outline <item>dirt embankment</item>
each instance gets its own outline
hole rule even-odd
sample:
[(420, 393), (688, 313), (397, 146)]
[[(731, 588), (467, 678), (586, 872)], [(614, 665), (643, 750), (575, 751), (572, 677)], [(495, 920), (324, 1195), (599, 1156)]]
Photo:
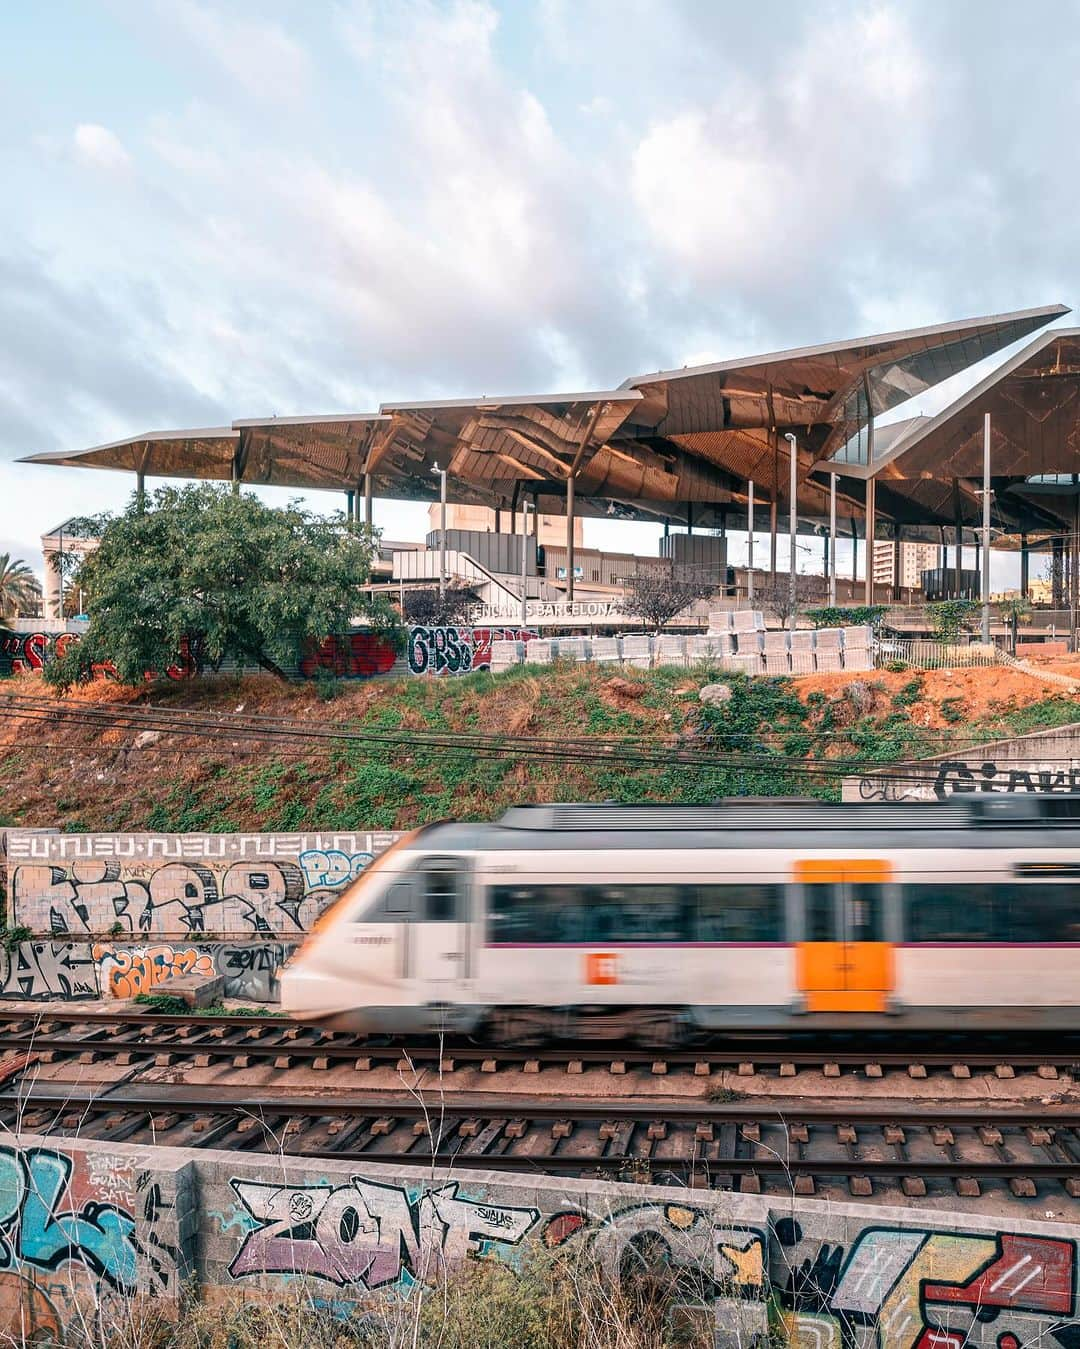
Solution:
[[(253, 741), (222, 727), (209, 735), (73, 722), (47, 712), (30, 716), (7, 698), (52, 698), (36, 676), (19, 676), (0, 685), (0, 823), (88, 830), (208, 830), (403, 827), (437, 817), (489, 818), (515, 802), (534, 800), (709, 800), (732, 794), (838, 794), (841, 763), (873, 765), (914, 758), (1040, 727), (1080, 720), (1080, 700), (1014, 669), (812, 675), (789, 681), (733, 678), (719, 673), (671, 669), (614, 673), (602, 666), (559, 667), (452, 678), (340, 682), (326, 701), (312, 685), (284, 686), (269, 678), (211, 679), (128, 691), (105, 681), (73, 692), (67, 704), (99, 713), (138, 707), (288, 719), (302, 729), (343, 725), (352, 740)], [(729, 683), (732, 698), (709, 708), (697, 698), (701, 685), (719, 680)], [(1080, 659), (1060, 659), (1045, 666), (1080, 678)], [(486, 742), (501, 736), (521, 737), (525, 745), (501, 749)]]

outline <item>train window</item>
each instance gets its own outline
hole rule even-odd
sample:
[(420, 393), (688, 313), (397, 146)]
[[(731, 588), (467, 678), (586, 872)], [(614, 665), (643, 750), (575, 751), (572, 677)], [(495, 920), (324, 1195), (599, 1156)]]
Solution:
[(744, 885), (732, 884), (693, 887), (697, 890), (697, 907), (696, 940), (710, 942), (776, 941), (783, 938), (783, 887), (772, 885)]
[(905, 929), (906, 941), (917, 942), (982, 941), (993, 939), (995, 935), (994, 906), (994, 887), (984, 884), (947, 883), (912, 885), (904, 886)]
[(402, 919), (413, 916), (415, 900), (415, 891), (413, 883), (410, 879), (404, 879), (396, 882), (390, 886), (386, 893), (382, 907), (384, 914), (391, 920), (395, 918)]
[(783, 889), (779, 886), (728, 885), (600, 884), (577, 886), (496, 886), (489, 895), (488, 940), (493, 943), (599, 944), (616, 942), (645, 944), (688, 941), (723, 942), (776, 941), (783, 937)]
[(455, 858), (429, 858), (422, 865), (423, 903), (423, 920), (431, 922), (457, 922), (463, 920), (465, 880), (465, 874), (461, 863)]
[(828, 942), (837, 940), (836, 923), (836, 886), (831, 883), (821, 883), (804, 885), (805, 928), (804, 939), (808, 942)]
[(1015, 942), (1080, 942), (1080, 909), (1074, 885), (1058, 883), (1013, 883), (995, 886), (997, 918), (997, 935), (999, 939)]
[(847, 889), (846, 940), (853, 942), (878, 942), (884, 939), (883, 922), (883, 887), (877, 884), (848, 884)]

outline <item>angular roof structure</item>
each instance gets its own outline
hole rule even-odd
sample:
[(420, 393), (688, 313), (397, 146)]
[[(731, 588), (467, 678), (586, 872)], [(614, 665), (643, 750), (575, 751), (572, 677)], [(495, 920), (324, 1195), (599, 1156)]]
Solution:
[[(153, 476), (221, 479), (302, 488), (358, 490), (368, 474), (376, 496), (431, 501), (439, 494), (435, 464), (447, 470), (450, 501), (514, 507), (525, 495), (549, 515), (563, 512), (571, 480), (578, 514), (690, 521), (706, 527), (745, 521), (748, 481), (754, 481), (759, 503), (787, 501), (789, 468), (788, 430), (798, 437), (799, 516), (821, 520), (827, 514), (828, 474), (840, 476), (841, 516), (861, 517), (873, 418), (1069, 312), (1057, 305), (634, 377), (615, 390), (386, 404), (376, 413), (240, 420), (220, 430), (151, 433), (89, 450), (30, 456), (27, 462), (125, 469)], [(953, 519), (953, 487), (949, 483), (946, 502), (907, 475), (878, 475), (877, 513), (903, 523), (945, 523)], [(877, 428), (873, 461), (898, 462), (897, 443), (912, 445), (914, 430)]]

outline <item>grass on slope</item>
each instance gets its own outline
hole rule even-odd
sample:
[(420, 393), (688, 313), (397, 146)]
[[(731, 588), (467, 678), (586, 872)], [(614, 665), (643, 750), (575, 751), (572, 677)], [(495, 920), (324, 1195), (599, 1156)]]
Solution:
[[(490, 818), (514, 803), (545, 800), (586, 800), (702, 802), (733, 795), (839, 795), (839, 777), (821, 771), (837, 759), (865, 766), (921, 757), (1024, 731), (1080, 720), (1080, 703), (1065, 697), (1043, 697), (1044, 689), (1030, 679), (1023, 695), (996, 702), (992, 696), (999, 670), (963, 671), (963, 678), (909, 673), (752, 680), (708, 670), (619, 671), (593, 666), (567, 666), (441, 679), (401, 679), (324, 687), (282, 686), (268, 678), (218, 679), (132, 691), (101, 683), (74, 695), (98, 707), (139, 703), (285, 716), (316, 725), (334, 721), (359, 731), (500, 734), (613, 745), (601, 762), (574, 763), (428, 746), (313, 741), (301, 748), (172, 734), (136, 749), (134, 731), (5, 719), (0, 725), (0, 820), (13, 825), (59, 825), (72, 830), (200, 831), (401, 828), (441, 818)], [(705, 764), (635, 765), (616, 743), (627, 739), (673, 753), (680, 748), (712, 760)], [(733, 694), (722, 706), (706, 706), (696, 696), (704, 682), (726, 682)], [(31, 675), (5, 683), (12, 692), (40, 695), (42, 686)], [(754, 756), (748, 766), (723, 761), (736, 752)], [(820, 769), (816, 777), (795, 771), (803, 765)]]

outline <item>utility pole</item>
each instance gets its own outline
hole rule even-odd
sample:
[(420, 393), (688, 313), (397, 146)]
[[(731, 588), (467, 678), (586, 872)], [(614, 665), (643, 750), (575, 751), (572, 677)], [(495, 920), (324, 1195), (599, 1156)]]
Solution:
[(990, 549), (991, 505), (990, 475), (991, 435), (991, 416), (988, 411), (984, 416), (983, 459), (983, 512), (982, 599), (982, 642), (989, 645), (990, 639)]
[(523, 502), (522, 515), (522, 546), (521, 569), (521, 623), (523, 629), (527, 626), (527, 574), (529, 537), (528, 530), (528, 498)]
[(790, 475), (789, 480), (790, 502), (790, 519), (789, 523), (790, 537), (789, 566), (789, 629), (794, 632), (796, 624), (796, 558), (797, 516), (797, 443), (796, 436), (788, 431), (785, 435), (790, 447)]
[(440, 476), (440, 503), (441, 507), (440, 520), (440, 555), (439, 588), (440, 601), (445, 597), (446, 557), (446, 469), (440, 469), (437, 460), (433, 466), (431, 472)]

